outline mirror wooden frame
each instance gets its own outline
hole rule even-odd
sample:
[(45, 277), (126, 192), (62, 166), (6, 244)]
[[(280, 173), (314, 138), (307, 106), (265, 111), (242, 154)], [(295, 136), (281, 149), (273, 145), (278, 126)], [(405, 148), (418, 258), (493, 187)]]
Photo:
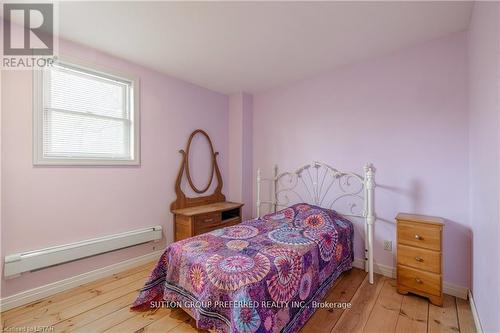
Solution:
[[(192, 207), (219, 202), (225, 201), (225, 197), (222, 191), (223, 183), (221, 174), (217, 162), (217, 157), (219, 153), (215, 151), (211, 140), (207, 133), (201, 129), (194, 130), (189, 137), (186, 150), (179, 150), (182, 156), (182, 161), (180, 169), (178, 173), (175, 185), (176, 199), (170, 206), (170, 210)], [(205, 137), (208, 142), (210, 149), (212, 163), (211, 164), (211, 171), (208, 184), (201, 190), (195, 186), (190, 173), (189, 153), (193, 139), (196, 135), (201, 135)], [(206, 193), (210, 187), (213, 181), (214, 172), (217, 179), (217, 185), (213, 193), (209, 195), (190, 198), (186, 196), (181, 187), (183, 176), (185, 172), (188, 184), (195, 193), (202, 194)]]

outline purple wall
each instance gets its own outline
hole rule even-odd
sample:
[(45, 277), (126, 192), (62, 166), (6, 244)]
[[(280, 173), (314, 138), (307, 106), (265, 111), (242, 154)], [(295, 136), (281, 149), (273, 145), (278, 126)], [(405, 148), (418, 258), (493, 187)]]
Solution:
[(473, 233), (473, 294), (484, 332), (500, 332), (500, 287), (500, 258), (499, 254), (500, 232), (500, 99), (500, 4), (496, 2), (476, 2), (474, 8), (469, 35), (470, 84), (470, 222)]
[(245, 93), (236, 93), (229, 96), (229, 125), (228, 129), (229, 135), (229, 185), (226, 196), (228, 200), (245, 203), (242, 210), (243, 218), (252, 218), (252, 188), (253, 184), (252, 171), (253, 162), (252, 161), (253, 156), (252, 141), (253, 132), (252, 127), (252, 111), (253, 107), (252, 102), (252, 96)]
[[(228, 135), (228, 97), (89, 49), (69, 43), (60, 42), (60, 53), (141, 77), (141, 167), (32, 167), (32, 100), (31, 95), (32, 71), (2, 71), (2, 238), (2, 255), (72, 242), (103, 235), (116, 233), (153, 225), (163, 224), (167, 243), (172, 241), (172, 217), (169, 211), (169, 205), (175, 198), (174, 183), (181, 160), (178, 150), (184, 147), (191, 131), (197, 128), (204, 128), (211, 137), (215, 147), (220, 153), (219, 164), (225, 180), (227, 175)], [(2, 297), (89, 271), (150, 252), (153, 246), (158, 250), (164, 247), (164, 243), (143, 245), (31, 273), (27, 273), (18, 278), (7, 280), (2, 279)], [(204, 172), (203, 168), (194, 170), (195, 174)]]
[[(441, 216), (446, 219), (444, 238), (444, 280), (467, 288), (470, 284), (470, 260), (471, 234), (468, 224), (468, 135), (466, 34), (459, 33), (387, 56), (347, 67), (307, 80), (254, 95), (254, 170), (261, 167), (269, 177), (276, 162), (283, 170), (292, 170), (308, 161), (321, 160), (340, 169), (361, 172), (365, 162), (373, 162), (377, 169), (376, 211), (378, 218), (375, 229), (375, 263), (394, 266), (392, 253), (383, 250), (383, 239), (395, 241), (394, 218), (398, 212), (411, 212)], [(362, 258), (362, 225), (360, 222), (356, 236), (356, 257)]]

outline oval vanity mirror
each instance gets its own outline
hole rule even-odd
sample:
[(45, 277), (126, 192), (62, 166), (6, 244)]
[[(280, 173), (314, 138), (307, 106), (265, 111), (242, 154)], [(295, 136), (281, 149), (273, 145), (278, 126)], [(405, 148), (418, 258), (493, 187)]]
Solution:
[(196, 130), (191, 135), (189, 139), (186, 154), (186, 177), (193, 191), (199, 194), (205, 193), (210, 187), (213, 180), (215, 164), (215, 154), (213, 146), (207, 133), (202, 130)]
[[(223, 184), (222, 177), (217, 162), (218, 152), (215, 151), (212, 143), (207, 133), (200, 129), (196, 129), (189, 137), (186, 149), (178, 151), (182, 154), (182, 163), (178, 173), (175, 185), (176, 199), (171, 205), (171, 210), (191, 207), (226, 201), (222, 190)], [(183, 184), (187, 186), (188, 193), (185, 193)], [(183, 183), (183, 178), (186, 178), (187, 184)], [(211, 194), (206, 193), (208, 190)]]

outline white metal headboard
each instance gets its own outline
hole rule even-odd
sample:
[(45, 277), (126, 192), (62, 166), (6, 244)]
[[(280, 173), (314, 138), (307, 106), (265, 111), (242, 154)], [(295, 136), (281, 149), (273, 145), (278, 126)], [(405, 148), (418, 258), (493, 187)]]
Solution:
[[(287, 207), (294, 203), (303, 202), (330, 209), (334, 209), (346, 217), (359, 217), (364, 219), (365, 247), (365, 269), (369, 275), (369, 282), (373, 284), (373, 225), (376, 219), (374, 208), (375, 170), (372, 164), (365, 164), (363, 177), (353, 172), (342, 172), (324, 163), (316, 161), (301, 167), (295, 171), (279, 173), (276, 165), (274, 169), (274, 174), (272, 178), (263, 178), (260, 169), (257, 170), (257, 216), (261, 216), (261, 205), (268, 204), (275, 213), (278, 208)], [(264, 201), (261, 194), (263, 182), (270, 182), (272, 187), (271, 200)], [(336, 208), (342, 201), (347, 206), (347, 210), (341, 211)]]

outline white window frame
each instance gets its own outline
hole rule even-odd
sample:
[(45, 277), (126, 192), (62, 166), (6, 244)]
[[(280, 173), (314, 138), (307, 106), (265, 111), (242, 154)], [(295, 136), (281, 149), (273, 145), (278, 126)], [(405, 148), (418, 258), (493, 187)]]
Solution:
[(87, 63), (73, 58), (63, 57), (58, 57), (57, 61), (82, 71), (103, 76), (109, 78), (115, 78), (121, 81), (125, 81), (129, 82), (131, 86), (130, 97), (131, 99), (129, 107), (131, 125), (130, 148), (132, 159), (93, 158), (67, 157), (54, 158), (44, 156), (43, 151), (43, 123), (44, 95), (43, 70), (33, 70), (33, 163), (36, 167), (38, 165), (69, 166), (99, 166), (140, 165), (140, 101), (139, 78), (96, 65)]

